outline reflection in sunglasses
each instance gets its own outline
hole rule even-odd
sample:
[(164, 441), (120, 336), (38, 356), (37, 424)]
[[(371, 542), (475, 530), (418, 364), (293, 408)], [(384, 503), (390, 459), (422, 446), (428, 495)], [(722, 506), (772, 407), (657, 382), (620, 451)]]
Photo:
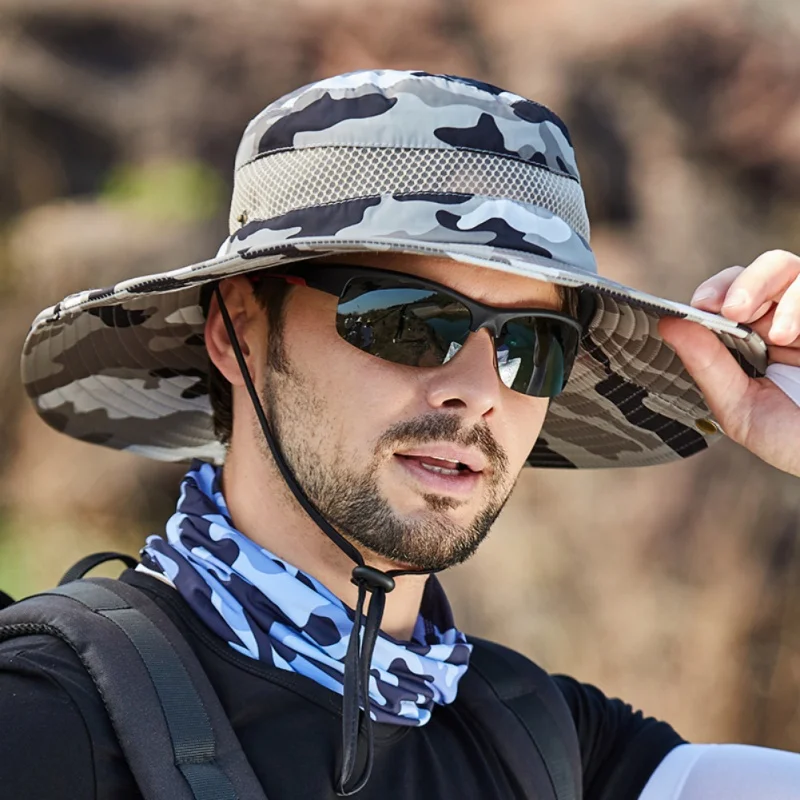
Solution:
[(515, 358), (509, 361), (508, 358), (509, 352), (507, 346), (497, 350), (498, 370), (501, 380), (507, 388), (511, 388), (521, 365), (521, 358)]
[[(508, 359), (509, 353), (507, 346), (501, 346), (496, 350), (498, 370), (500, 378), (503, 383), (507, 388), (511, 388), (521, 365), (521, 358)], [(441, 364), (446, 364), (463, 346), (456, 342), (452, 342), (449, 347), (446, 355)]]

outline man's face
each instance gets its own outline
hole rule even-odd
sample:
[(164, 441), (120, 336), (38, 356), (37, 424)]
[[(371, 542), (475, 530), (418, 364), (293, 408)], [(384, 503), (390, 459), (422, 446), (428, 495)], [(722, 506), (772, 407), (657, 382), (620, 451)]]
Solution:
[[(476, 550), (502, 508), (541, 428), (549, 401), (522, 395), (506, 387), (498, 377), (490, 334), (484, 330), (471, 334), (458, 354), (443, 366), (424, 368), (393, 364), (361, 351), (344, 341), (336, 331), (336, 297), (307, 287), (295, 287), (286, 300), (281, 335), (271, 341), (263, 379), (263, 401), (286, 459), (311, 500), (333, 525), (355, 543), (396, 564), (417, 569), (440, 569), (462, 562)], [(561, 308), (561, 302), (555, 287), (524, 278), (442, 259), (399, 255), (339, 257), (338, 261), (392, 270), (433, 280), (481, 302), (498, 307)]]

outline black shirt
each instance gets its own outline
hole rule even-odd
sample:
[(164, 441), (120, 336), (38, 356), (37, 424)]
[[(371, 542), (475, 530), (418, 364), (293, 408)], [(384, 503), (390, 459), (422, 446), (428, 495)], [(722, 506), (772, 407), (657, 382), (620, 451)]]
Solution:
[[(140, 800), (141, 796), (126, 764), (98, 693), (74, 652), (61, 641), (49, 636), (31, 636), (0, 643), (0, 799)], [(128, 570), (122, 579), (145, 590), (180, 627), (206, 670), (248, 758), (269, 799), (302, 798), (335, 798), (333, 784), (341, 738), (341, 697), (303, 676), (269, 667), (240, 654), (208, 630), (173, 589), (151, 577)], [(489, 739), (456, 699), (451, 705), (435, 707), (431, 720), (422, 728), (374, 724), (375, 762), (370, 781), (357, 797), (363, 800), (416, 800), (439, 798), (516, 800), (524, 798)], [(585, 800), (635, 800), (664, 755), (683, 741), (668, 725), (643, 716), (621, 701), (607, 698), (597, 689), (561, 675), (554, 678), (569, 706), (579, 735)]]

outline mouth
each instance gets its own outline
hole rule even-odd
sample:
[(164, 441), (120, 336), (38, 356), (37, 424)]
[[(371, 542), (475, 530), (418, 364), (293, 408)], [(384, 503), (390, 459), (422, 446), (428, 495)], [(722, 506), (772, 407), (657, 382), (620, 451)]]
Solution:
[(427, 492), (460, 496), (464, 496), (472, 493), (481, 479), (483, 470), (476, 470), (463, 461), (436, 456), (407, 453), (394, 453), (394, 459), (407, 475), (411, 476), (417, 483), (422, 484)]
[(416, 459), (427, 468), (435, 472), (442, 470), (479, 473), (484, 472), (488, 467), (486, 459), (480, 451), (475, 448), (468, 448), (445, 442), (439, 442), (410, 447), (395, 453), (396, 456), (409, 459)]

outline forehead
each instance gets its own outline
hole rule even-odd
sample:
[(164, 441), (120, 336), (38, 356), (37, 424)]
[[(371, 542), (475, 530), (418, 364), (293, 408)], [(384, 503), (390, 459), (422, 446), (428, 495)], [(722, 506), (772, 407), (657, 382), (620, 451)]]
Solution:
[(395, 271), (431, 280), (449, 287), (462, 294), (489, 305), (552, 308), (557, 309), (562, 306), (562, 295), (555, 285), (485, 267), (461, 263), (447, 258), (399, 253), (357, 253), (323, 259), (319, 262), (349, 263), (360, 266)]

